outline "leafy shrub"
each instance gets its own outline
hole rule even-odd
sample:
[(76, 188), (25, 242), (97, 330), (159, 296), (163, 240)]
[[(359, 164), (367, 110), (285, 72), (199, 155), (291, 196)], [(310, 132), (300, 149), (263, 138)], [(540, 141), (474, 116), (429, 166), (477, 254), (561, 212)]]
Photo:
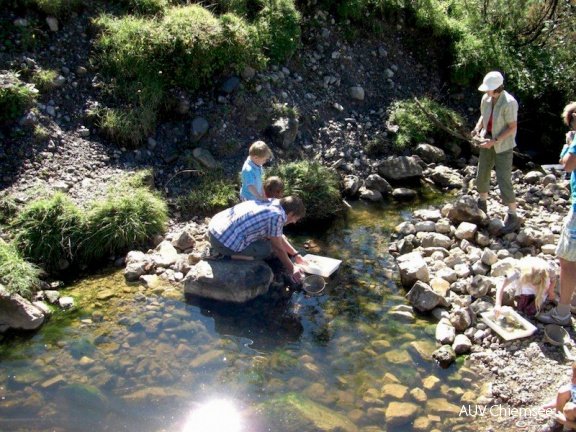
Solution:
[(18, 3), (25, 5), (27, 7), (34, 7), (44, 14), (59, 17), (69, 15), (73, 12), (78, 12), (84, 5), (84, 0), (22, 0)]
[(74, 204), (69, 197), (61, 193), (55, 193), (52, 197), (39, 199), (28, 204), (16, 216), (11, 225), (15, 233), (15, 244), (25, 257), (35, 263), (43, 264), (47, 270), (57, 270), (61, 268), (64, 261), (72, 262), (76, 255), (83, 229), (83, 218), (79, 210)]
[(104, 200), (94, 203), (88, 213), (84, 230), (85, 237), (82, 242), (81, 249), (82, 260), (86, 262), (98, 261), (117, 254), (127, 252), (130, 248), (143, 245), (155, 235), (164, 232), (168, 217), (167, 205), (162, 199), (150, 191), (143, 188), (132, 188), (124, 186), (120, 189), (113, 189)]
[[(398, 127), (397, 131), (393, 139), (393, 143), (396, 148), (401, 150), (419, 142), (432, 138), (436, 138), (439, 144), (446, 140), (452, 140), (453, 138), (437, 126), (422, 110), (414, 100), (406, 101), (396, 101), (391, 107), (389, 121)], [(442, 124), (446, 126), (457, 125), (464, 127), (465, 123), (463, 119), (454, 111), (444, 107), (430, 99), (426, 98), (420, 101), (421, 105), (427, 112), (431, 114)]]
[(0, 75), (0, 119), (4, 121), (14, 120), (22, 115), (26, 109), (30, 107), (36, 102), (38, 91), (34, 85), (23, 82), (19, 78), (19, 74), (15, 72), (9, 72)]
[(155, 15), (163, 12), (169, 5), (168, 0), (120, 0), (121, 4), (125, 6), (130, 12), (141, 15)]
[(231, 206), (237, 203), (239, 198), (239, 188), (237, 184), (230, 180), (221, 177), (221, 172), (217, 170), (208, 173), (204, 175), (197, 186), (189, 192), (186, 196), (179, 199), (178, 206), (184, 211), (190, 214), (210, 214)]
[(301, 17), (292, 0), (268, 0), (266, 5), (259, 16), (256, 25), (258, 29), (258, 35), (264, 51), (269, 59), (273, 62), (282, 62), (293, 53), (299, 45), (301, 33), (300, 24)]
[(38, 277), (42, 271), (39, 268), (24, 260), (13, 245), (5, 242), (0, 239), (0, 283), (5, 286), (9, 293), (16, 293), (30, 299), (33, 289), (37, 287), (39, 283)]
[(285, 188), (284, 196), (293, 195), (297, 195), (302, 199), (306, 207), (306, 219), (313, 220), (321, 220), (334, 216), (337, 212), (341, 210), (343, 205), (339, 190), (339, 180), (337, 174), (328, 168), (316, 162), (303, 161), (277, 165), (266, 172), (270, 176), (277, 176), (284, 180)]

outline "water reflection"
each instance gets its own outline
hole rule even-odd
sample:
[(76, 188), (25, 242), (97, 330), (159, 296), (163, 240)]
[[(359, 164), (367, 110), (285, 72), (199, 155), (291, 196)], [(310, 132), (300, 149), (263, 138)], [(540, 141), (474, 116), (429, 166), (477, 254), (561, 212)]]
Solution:
[[(279, 282), (268, 294), (243, 305), (229, 305), (183, 297), (181, 286), (166, 286), (162, 293), (124, 282), (122, 272), (92, 277), (67, 289), (67, 294), (76, 297), (83, 308), (71, 313), (59, 313), (33, 337), (0, 343), (0, 430), (71, 431), (90, 429), (96, 431), (136, 430), (144, 432), (197, 430), (202, 421), (208, 422), (211, 430), (234, 430), (233, 426), (217, 422), (236, 418), (223, 403), (229, 400), (240, 414), (237, 424), (248, 432), (271, 430), (281, 432), (327, 430), (317, 422), (330, 420), (331, 430), (451, 430), (462, 421), (458, 416), (461, 399), (476, 377), (464, 368), (441, 369), (428, 359), (435, 347), (433, 323), (418, 315), (413, 323), (401, 322), (388, 312), (393, 306), (405, 304), (404, 290), (396, 285), (397, 273), (387, 250), (390, 229), (400, 221), (398, 212), (361, 206), (327, 227), (321, 237), (314, 231), (289, 234), (298, 246), (313, 238), (314, 253), (344, 260), (341, 267), (320, 296), (312, 297)], [(220, 410), (217, 415), (206, 414), (214, 407)], [(102, 292), (112, 293), (103, 299)]]
[(187, 422), (181, 432), (240, 432), (244, 430), (242, 419), (238, 410), (233, 402), (226, 400), (214, 400), (201, 405), (193, 410)]

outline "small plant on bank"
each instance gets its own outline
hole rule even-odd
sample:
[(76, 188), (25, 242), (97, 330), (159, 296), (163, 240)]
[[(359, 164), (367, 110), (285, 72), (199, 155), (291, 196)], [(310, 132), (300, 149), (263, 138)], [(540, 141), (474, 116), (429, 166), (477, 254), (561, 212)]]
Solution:
[(52, 90), (56, 87), (55, 81), (58, 76), (58, 72), (54, 70), (48, 69), (40, 69), (34, 73), (31, 80), (38, 89), (43, 92), (48, 92)]
[(13, 245), (7, 243), (0, 239), (0, 284), (4, 286), (10, 294), (16, 293), (26, 298), (30, 298), (33, 291), (39, 284), (39, 276), (41, 272), (40, 268), (24, 260)]
[(239, 186), (233, 181), (223, 178), (220, 170), (216, 170), (203, 175), (198, 185), (193, 188), (186, 196), (182, 197), (178, 200), (178, 207), (188, 214), (211, 214), (231, 206), (237, 203), (239, 198)]
[[(397, 131), (392, 140), (393, 144), (397, 150), (403, 150), (414, 144), (434, 138), (440, 143), (444, 140), (453, 140), (453, 138), (446, 132), (439, 128), (423, 111), (416, 101), (412, 100), (396, 101), (391, 107), (389, 121), (397, 127)], [(435, 117), (440, 123), (446, 126), (457, 125), (464, 127), (465, 123), (463, 119), (454, 111), (442, 106), (431, 99), (426, 98), (420, 101), (421, 106), (429, 113)]]
[(81, 248), (82, 261), (87, 263), (96, 262), (121, 253), (126, 253), (130, 248), (142, 246), (154, 236), (164, 232), (168, 218), (168, 211), (166, 203), (157, 195), (142, 187), (133, 188), (124, 183), (118, 188), (112, 189), (106, 198), (93, 204), (88, 211)]
[(51, 197), (39, 199), (28, 204), (19, 212), (11, 223), (11, 227), (15, 233), (14, 243), (21, 252), (25, 259), (44, 266), (47, 271), (60, 270), (75, 259), (80, 239), (83, 233), (83, 218), (81, 213), (68, 196), (61, 193), (56, 193)]
[(11, 121), (16, 119), (23, 115), (25, 110), (30, 107), (36, 102), (38, 91), (34, 85), (20, 81), (18, 73), (11, 71), (0, 75), (0, 120), (5, 121)]
[(283, 164), (274, 167), (266, 172), (270, 176), (277, 176), (284, 180), (285, 188), (284, 195), (297, 195), (302, 199), (306, 207), (306, 219), (313, 220), (320, 220), (332, 217), (340, 211), (343, 207), (342, 201), (339, 190), (339, 180), (337, 174), (328, 168), (316, 162), (302, 161)]

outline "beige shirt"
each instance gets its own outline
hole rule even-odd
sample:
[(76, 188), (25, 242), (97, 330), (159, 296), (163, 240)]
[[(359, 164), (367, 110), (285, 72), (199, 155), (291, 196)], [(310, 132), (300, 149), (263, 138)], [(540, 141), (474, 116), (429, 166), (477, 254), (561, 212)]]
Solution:
[[(494, 107), (492, 126), (492, 138), (498, 138), (501, 133), (508, 129), (508, 124), (517, 121), (518, 108), (518, 104), (514, 97), (504, 90), (500, 95)], [(485, 132), (492, 112), (492, 98), (486, 92), (482, 98), (480, 107), (483, 123), (483, 129)], [(498, 140), (494, 147), (496, 153), (501, 153), (516, 147), (516, 130), (515, 132), (502, 140)]]

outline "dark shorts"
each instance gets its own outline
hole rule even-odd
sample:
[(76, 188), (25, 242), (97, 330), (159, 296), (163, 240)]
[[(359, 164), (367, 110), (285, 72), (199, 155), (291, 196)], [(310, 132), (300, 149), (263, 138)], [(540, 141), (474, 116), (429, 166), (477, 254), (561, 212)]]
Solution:
[(522, 312), (528, 316), (533, 317), (538, 312), (536, 306), (535, 299), (536, 299), (535, 295), (528, 295), (524, 294), (516, 297), (517, 309)]

